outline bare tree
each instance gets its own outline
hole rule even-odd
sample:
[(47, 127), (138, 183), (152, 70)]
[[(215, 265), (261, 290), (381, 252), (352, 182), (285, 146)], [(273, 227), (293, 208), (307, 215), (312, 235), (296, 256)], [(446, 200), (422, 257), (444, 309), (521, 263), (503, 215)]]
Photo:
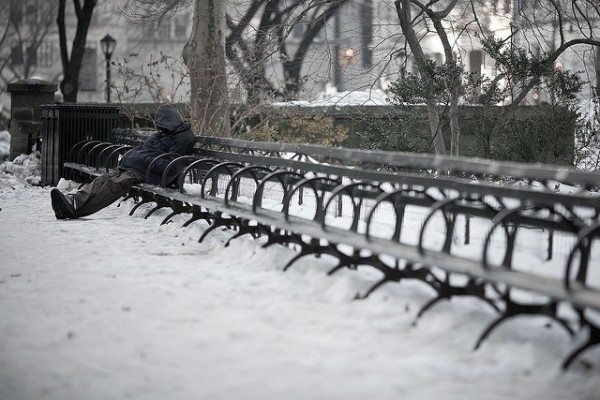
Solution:
[[(498, 9), (498, 2), (479, 0), (435, 0), (426, 2), (421, 0), (394, 0), (402, 32), (410, 49), (424, 86), (437, 84), (435, 75), (439, 70), (425, 56), (422, 46), (422, 37), (434, 34), (443, 46), (445, 71), (457, 71), (454, 79), (446, 80), (447, 89), (450, 94), (449, 104), (447, 109), (451, 133), (450, 154), (457, 157), (460, 146), (460, 132), (458, 107), (463, 83), (460, 78), (462, 67), (458, 39), (463, 35), (473, 35), (473, 30), (482, 41), (485, 52), (496, 62), (499, 73), (485, 85), (482, 97), (484, 105), (492, 105), (500, 99), (508, 99), (502, 103), (509, 106), (504, 109), (500, 120), (506, 119), (527, 97), (534, 88), (539, 87), (545, 81), (554, 81), (559, 78), (568, 83), (575, 89), (577, 77), (557, 70), (554, 62), (575, 45), (600, 46), (600, 42), (597, 33), (599, 19), (599, 5), (593, 0), (532, 0), (513, 3), (521, 7), (512, 10), (511, 22), (506, 38), (496, 38), (494, 32), (484, 25), (478, 12), (482, 14), (490, 13), (489, 4)], [(440, 115), (436, 112), (435, 99), (426, 95), (426, 101), (431, 132), (436, 154), (445, 154), (445, 149), (440, 122)], [(540, 54), (534, 54), (531, 48), (537, 48)], [(501, 125), (496, 125), (495, 130), (501, 129)]]
[[(503, 70), (502, 76), (497, 76), (495, 80), (506, 78), (513, 81), (518, 80), (520, 85), (511, 85), (509, 112), (522, 103), (533, 89), (541, 83), (542, 79), (553, 76), (557, 73), (561, 72), (555, 63), (564, 53), (577, 46), (600, 47), (600, 35), (597, 31), (600, 27), (600, 5), (594, 0), (536, 0), (524, 3), (518, 11), (521, 26), (515, 27), (509, 40), (501, 41), (487, 41), (493, 45), (486, 47), (487, 52), (493, 57)], [(531, 45), (542, 46), (540, 55), (533, 54), (527, 49)], [(514, 38), (519, 31), (524, 32), (519, 35), (523, 43), (515, 42)]]
[(66, 0), (59, 0), (57, 21), (59, 36), (60, 53), (63, 72), (63, 79), (60, 84), (60, 87), (66, 102), (77, 102), (79, 74), (85, 49), (87, 34), (92, 18), (94, 8), (97, 4), (97, 0), (73, 0), (73, 4), (77, 23), (74, 37), (72, 43), (70, 56), (67, 44), (67, 34), (65, 12), (66, 4)]
[[(313, 44), (316, 37), (330, 19), (335, 16), (336, 12), (345, 4), (350, 0), (335, 0), (323, 2), (316, 2), (302, 12), (307, 15), (307, 27), (301, 39), (298, 48), (292, 56), (288, 51), (285, 39), (290, 28), (282, 25), (278, 29), (279, 49), (283, 66), (285, 81), (286, 82), (285, 91), (287, 99), (296, 99), (301, 87), (301, 77), (302, 67), (304, 63), (310, 47)], [(310, 8), (315, 9), (309, 12)]]
[(34, 74), (38, 64), (38, 54), (42, 44), (55, 27), (53, 17), (53, 13), (56, 8), (57, 0), (11, 0), (8, 5), (0, 9), (0, 23), (2, 27), (0, 33), (0, 77), (3, 87), (11, 81), (28, 78)]
[[(237, 20), (229, 14), (226, 15), (226, 20), (229, 31), (225, 41), (225, 52), (228, 59), (245, 88), (249, 104), (258, 104), (266, 97), (273, 97), (279, 93), (268, 79), (265, 68), (265, 59), (269, 50), (269, 34), (278, 23), (281, 17), (278, 0), (257, 0), (251, 2), (244, 14)], [(259, 13), (262, 7), (262, 14), (259, 25), (254, 31), (253, 39), (248, 37), (247, 31), (253, 28), (251, 24), (252, 19)]]
[(202, 134), (229, 136), (231, 131), (227, 80), (224, 47), (224, 37), (225, 6), (222, 0), (131, 0), (127, 11), (130, 15), (147, 19), (159, 20), (172, 16), (181, 8), (192, 6), (193, 10), (193, 20), (192, 31), (183, 51), (183, 58), (189, 72), (190, 84), (190, 111), (195, 130)]
[(193, 26), (191, 35), (183, 50), (183, 57), (189, 71), (191, 94), (190, 102), (192, 118), (200, 123), (196, 128), (202, 133), (208, 132), (215, 135), (230, 136), (230, 120), (227, 79), (225, 66), (224, 41), (224, 17), (225, 13), (223, 1), (218, 0), (195, 0)]
[[(302, 87), (302, 68), (308, 52), (325, 25), (348, 0), (327, 1), (323, 0), (298, 0), (291, 2), (276, 0), (254, 0), (249, 2), (245, 12), (238, 19), (228, 13), (226, 22), (230, 30), (225, 43), (227, 57), (240, 79), (247, 93), (248, 104), (257, 104), (264, 100), (278, 97), (288, 100), (296, 99)], [(277, 82), (272, 82), (266, 75), (266, 62), (278, 62), (270, 57), (278, 53), (285, 84), (280, 88)], [(295, 52), (291, 54), (289, 50), (288, 41), (291, 32), (299, 23), (305, 26)], [(252, 20), (259, 17), (260, 23), (256, 26), (252, 26)]]
[[(401, 29), (409, 46), (422, 79), (429, 85), (433, 82), (432, 70), (427, 67), (427, 59), (423, 50), (420, 39), (415, 30), (414, 26), (418, 18), (413, 18), (412, 7), (412, 3), (419, 1), (411, 0), (396, 0), (395, 4)], [(429, 95), (425, 97), (429, 123), (434, 145), (435, 153), (442, 155), (446, 153), (446, 147), (444, 141), (438, 112), (436, 109), (435, 99)], [(443, 11), (446, 17), (452, 8)]]

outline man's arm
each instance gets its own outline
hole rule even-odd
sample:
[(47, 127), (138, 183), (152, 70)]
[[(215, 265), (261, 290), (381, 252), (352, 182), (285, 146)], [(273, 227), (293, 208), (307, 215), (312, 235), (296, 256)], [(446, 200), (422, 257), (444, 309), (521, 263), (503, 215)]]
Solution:
[[(149, 144), (149, 143), (157, 138), (159, 138), (161, 137), (161, 133), (160, 132), (156, 132), (152, 134), (144, 141), (143, 145), (145, 145)], [(141, 146), (140, 144), (138, 147)]]
[(191, 131), (189, 132), (181, 133), (176, 136), (176, 141), (171, 147), (168, 152), (170, 152), (182, 155), (188, 155), (192, 153), (194, 148), (195, 140), (195, 135)]
[[(152, 134), (143, 142), (145, 143), (135, 146), (134, 150), (142, 147), (148, 144), (152, 141), (161, 136), (160, 132), (156, 132)], [(118, 165), (122, 165), (129, 154), (129, 152), (127, 152), (121, 159)]]
[(169, 155), (161, 158), (157, 160), (153, 167), (153, 171), (163, 174), (162, 173), (170, 162), (177, 158), (176, 154), (180, 156), (184, 155), (188, 155), (192, 153), (194, 147), (195, 141), (195, 136), (192, 131), (180, 133), (175, 136), (175, 142), (168, 148), (168, 153), (174, 153), (173, 155)]

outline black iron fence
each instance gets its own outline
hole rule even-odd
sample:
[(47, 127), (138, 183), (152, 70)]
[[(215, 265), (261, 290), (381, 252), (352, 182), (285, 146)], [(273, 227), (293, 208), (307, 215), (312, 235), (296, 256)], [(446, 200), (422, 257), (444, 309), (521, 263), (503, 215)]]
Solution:
[(111, 141), (111, 131), (117, 126), (120, 107), (113, 105), (91, 104), (53, 104), (42, 106), (42, 163), (41, 180), (44, 185), (55, 185), (64, 174), (63, 165), (67, 160), (71, 148), (77, 143), (83, 140), (90, 140)]

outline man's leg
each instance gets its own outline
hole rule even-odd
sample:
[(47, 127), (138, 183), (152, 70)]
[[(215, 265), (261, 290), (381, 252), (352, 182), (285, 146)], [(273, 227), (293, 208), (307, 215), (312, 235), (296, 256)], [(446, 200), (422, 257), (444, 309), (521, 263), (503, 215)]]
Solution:
[(75, 218), (86, 216), (94, 213), (106, 207), (118, 199), (124, 194), (129, 191), (134, 184), (144, 180), (135, 173), (130, 171), (126, 171), (115, 174), (104, 174), (95, 179), (73, 195), (75, 210)]

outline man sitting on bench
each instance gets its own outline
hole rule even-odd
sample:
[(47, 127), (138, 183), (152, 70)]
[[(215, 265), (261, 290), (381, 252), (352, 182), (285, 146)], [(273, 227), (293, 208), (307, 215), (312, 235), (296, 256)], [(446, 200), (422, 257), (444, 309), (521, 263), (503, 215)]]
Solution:
[[(195, 139), (190, 123), (184, 120), (180, 114), (172, 105), (161, 105), (156, 112), (155, 125), (159, 132), (152, 135), (143, 144), (126, 153), (118, 167), (118, 172), (103, 174), (84, 186), (74, 194), (62, 194), (58, 188), (51, 189), (52, 207), (57, 219), (75, 219), (92, 214), (108, 206), (130, 190), (133, 185), (144, 181), (147, 168), (155, 157), (167, 153), (174, 153), (178, 155), (188, 155), (192, 153)], [(159, 184), (163, 173), (168, 163), (178, 156), (174, 155), (170, 157), (165, 157), (157, 160), (150, 172), (150, 183)], [(167, 182), (173, 182), (180, 171), (177, 167), (169, 171)]]

